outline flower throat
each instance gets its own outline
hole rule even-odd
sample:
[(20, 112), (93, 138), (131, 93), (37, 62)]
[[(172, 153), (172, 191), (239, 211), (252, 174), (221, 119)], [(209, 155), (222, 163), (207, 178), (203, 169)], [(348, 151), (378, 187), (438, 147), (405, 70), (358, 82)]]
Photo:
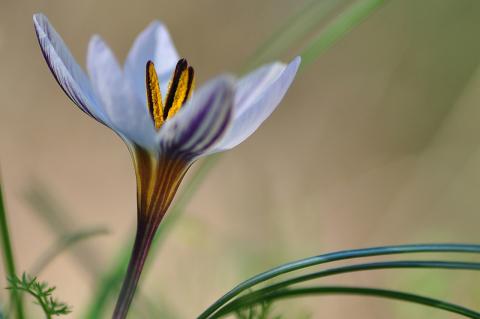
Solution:
[(168, 119), (172, 118), (180, 109), (184, 105), (191, 95), (194, 88), (194, 70), (188, 63), (186, 59), (183, 58), (178, 61), (172, 78), (169, 85), (164, 103), (163, 103), (158, 78), (153, 61), (148, 61), (146, 65), (146, 91), (148, 108), (156, 129), (159, 130), (163, 123)]

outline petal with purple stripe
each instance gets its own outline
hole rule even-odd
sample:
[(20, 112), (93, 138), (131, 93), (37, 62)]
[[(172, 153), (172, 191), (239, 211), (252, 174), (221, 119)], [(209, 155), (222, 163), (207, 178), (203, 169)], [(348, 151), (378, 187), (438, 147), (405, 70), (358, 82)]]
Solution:
[(85, 73), (77, 63), (62, 39), (50, 23), (46, 16), (42, 14), (35, 14), (33, 17), (34, 25), (40, 46), (47, 63), (55, 78), (64, 91), (75, 104), (83, 111), (104, 124), (109, 125), (108, 120), (103, 111), (96, 97), (88, 79)]
[(229, 76), (220, 76), (210, 81), (200, 89), (184, 107), (177, 113), (175, 117), (167, 121), (160, 130), (158, 135), (161, 151), (167, 153), (172, 152), (181, 153), (191, 161), (207, 153), (221, 138), (226, 130), (230, 122), (232, 111), (234, 95), (234, 80)]

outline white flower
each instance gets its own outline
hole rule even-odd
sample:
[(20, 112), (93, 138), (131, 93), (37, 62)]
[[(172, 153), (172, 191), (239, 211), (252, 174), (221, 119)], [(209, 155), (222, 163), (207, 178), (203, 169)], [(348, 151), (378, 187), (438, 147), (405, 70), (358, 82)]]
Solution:
[(194, 71), (185, 59), (180, 59), (167, 30), (160, 22), (154, 22), (137, 37), (122, 69), (109, 48), (99, 36), (93, 36), (88, 47), (87, 61), (88, 77), (77, 63), (61, 38), (43, 14), (35, 14), (33, 20), (40, 46), (47, 63), (59, 84), (72, 101), (83, 111), (118, 134), (128, 146), (134, 162), (137, 179), (138, 222), (136, 239), (126, 277), (113, 315), (115, 319), (125, 319), (134, 294), (151, 242), (160, 223), (174, 197), (184, 175), (195, 160), (202, 156), (229, 149), (239, 144), (252, 134), (279, 104), (294, 78), (300, 63), (299, 56), (287, 65), (277, 62), (262, 67), (238, 80), (230, 75), (221, 75), (203, 85), (194, 94)]
[(125, 141), (133, 156), (137, 174), (139, 209), (140, 216), (155, 215), (155, 223), (159, 223), (170, 203), (180, 182), (190, 165), (199, 157), (233, 148), (252, 134), (279, 104), (294, 78), (300, 63), (300, 57), (295, 58), (289, 65), (276, 62), (261, 67), (239, 80), (230, 75), (221, 75), (207, 82), (192, 95), (194, 87), (194, 72), (185, 59), (180, 59), (165, 26), (159, 22), (153, 22), (137, 37), (122, 69), (109, 47), (99, 36), (93, 36), (89, 44), (87, 58), (88, 77), (77, 63), (59, 35), (43, 14), (35, 14), (33, 20), (40, 46), (47, 63), (59, 84), (72, 101), (84, 112), (113, 130)]

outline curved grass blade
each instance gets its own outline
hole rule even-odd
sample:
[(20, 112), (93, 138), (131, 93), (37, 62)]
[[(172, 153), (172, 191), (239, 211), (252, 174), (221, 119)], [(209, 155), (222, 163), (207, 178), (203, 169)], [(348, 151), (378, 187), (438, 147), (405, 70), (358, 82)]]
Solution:
[(480, 253), (480, 245), (458, 244), (415, 244), (411, 245), (402, 245), (377, 247), (342, 251), (324, 254), (307, 258), (284, 264), (257, 275), (241, 283), (228, 292), (209, 307), (197, 318), (200, 319), (206, 319), (214, 313), (221, 307), (242, 292), (260, 283), (290, 272), (312, 266), (335, 261), (357, 258), (386, 255), (413, 253), (431, 253), (435, 252), (452, 253)]
[(337, 8), (347, 1), (345, 0), (325, 0), (323, 1), (313, 0), (308, 3), (296, 14), (291, 17), (266, 40), (263, 45), (259, 46), (247, 63), (242, 69), (246, 70), (250, 70), (260, 65), (276, 58), (303, 38), (311, 31), (322, 22)]
[(380, 7), (386, 0), (358, 0), (346, 10), (343, 12), (312, 40), (302, 52), (301, 54), (302, 60), (301, 68), (303, 68), (311, 63), (321, 54), (329, 48), (338, 40), (367, 18), (370, 14)]
[[(240, 307), (248, 307), (257, 303), (267, 301), (271, 302), (275, 300), (296, 297), (301, 297), (311, 295), (330, 295), (334, 294), (367, 296), (384, 298), (410, 302), (443, 310), (469, 318), (480, 319), (480, 313), (462, 306), (436, 299), (414, 294), (392, 290), (371, 288), (357, 287), (329, 286), (316, 286), (314, 287), (309, 287), (293, 289), (285, 289), (271, 292), (267, 294), (249, 299), (240, 305)], [(218, 318), (228, 313), (223, 313), (214, 315), (208, 318)]]
[(108, 230), (104, 227), (96, 227), (78, 231), (71, 234), (67, 234), (54, 243), (54, 245), (47, 250), (37, 261), (32, 268), (31, 273), (35, 276), (42, 272), (55, 257), (56, 257), (73, 246), (87, 239), (101, 235), (108, 234)]
[[(43, 184), (40, 180), (33, 178), (23, 192), (23, 196), (26, 202), (30, 206), (32, 210), (49, 228), (56, 236), (56, 241), (62, 241), (76, 231), (72, 226), (77, 224), (72, 217), (72, 213), (67, 209), (55, 198), (54, 194), (47, 185)], [(98, 253), (91, 247), (75, 246), (70, 252), (75, 259), (78, 265), (82, 266), (91, 276), (95, 280), (99, 273), (100, 268), (95, 257)]]
[(467, 270), (480, 271), (480, 263), (470, 262), (438, 261), (409, 261), (396, 261), (380, 262), (366, 263), (344, 266), (323, 270), (309, 274), (294, 277), (247, 294), (232, 301), (217, 312), (218, 316), (236, 311), (245, 300), (249, 300), (278, 290), (286, 288), (292, 285), (308, 281), (333, 275), (363, 271), (386, 269), (436, 269), (459, 270)]
[[(9, 231), (6, 213), (3, 198), (2, 190), (0, 181), (0, 228), (1, 244), (6, 272), (7, 277), (16, 277), (16, 270), (15, 261), (12, 248)], [(10, 291), (10, 301), (15, 309), (16, 313), (18, 319), (23, 319), (24, 317), (23, 303), (21, 294), (17, 291)]]

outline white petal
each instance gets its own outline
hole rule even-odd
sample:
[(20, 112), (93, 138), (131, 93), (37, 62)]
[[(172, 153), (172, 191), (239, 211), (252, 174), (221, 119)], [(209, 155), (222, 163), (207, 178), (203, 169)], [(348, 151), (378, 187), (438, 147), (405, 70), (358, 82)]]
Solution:
[(131, 87), (129, 83), (125, 78), (123, 72), (111, 50), (99, 36), (93, 36), (89, 44), (87, 59), (87, 66), (95, 93), (99, 97), (112, 124), (112, 128), (119, 133), (126, 139), (149, 149), (156, 149), (155, 137), (156, 133), (154, 128), (153, 123), (147, 108), (138, 98)]
[(228, 127), (231, 117), (233, 105), (234, 93), (234, 81), (232, 77), (228, 76), (220, 76), (206, 83), (179, 112), (162, 126), (158, 135), (160, 147), (162, 152), (185, 157), (190, 160), (206, 154), (221, 138)]
[(68, 96), (81, 110), (108, 126), (108, 121), (97, 100), (86, 75), (74, 58), (59, 35), (50, 23), (46, 16), (42, 14), (35, 14), (33, 17), (34, 25), (40, 46), (47, 63), (57, 81)]
[(254, 104), (254, 103), (265, 91), (282, 73), (287, 65), (280, 62), (273, 62), (275, 63), (268, 64), (258, 68), (245, 76), (238, 81), (236, 86), (235, 101), (235, 115), (237, 116), (241, 114)]
[(235, 99), (235, 103), (237, 103), (234, 107), (235, 112), (233, 122), (231, 127), (226, 133), (223, 139), (219, 142), (214, 151), (220, 151), (233, 148), (254, 133), (261, 124), (268, 118), (278, 105), (293, 81), (301, 61), (300, 57), (296, 57), (287, 67), (283, 68), (281, 64), (274, 64), (263, 67), (242, 79), (239, 83)]
[(170, 77), (179, 59), (179, 57), (166, 27), (158, 21), (154, 21), (137, 37), (127, 57), (125, 65), (125, 73), (128, 79), (131, 83), (140, 99), (146, 103), (145, 82), (145, 77), (146, 63), (150, 60), (154, 63), (159, 77), (161, 93), (165, 95)]

